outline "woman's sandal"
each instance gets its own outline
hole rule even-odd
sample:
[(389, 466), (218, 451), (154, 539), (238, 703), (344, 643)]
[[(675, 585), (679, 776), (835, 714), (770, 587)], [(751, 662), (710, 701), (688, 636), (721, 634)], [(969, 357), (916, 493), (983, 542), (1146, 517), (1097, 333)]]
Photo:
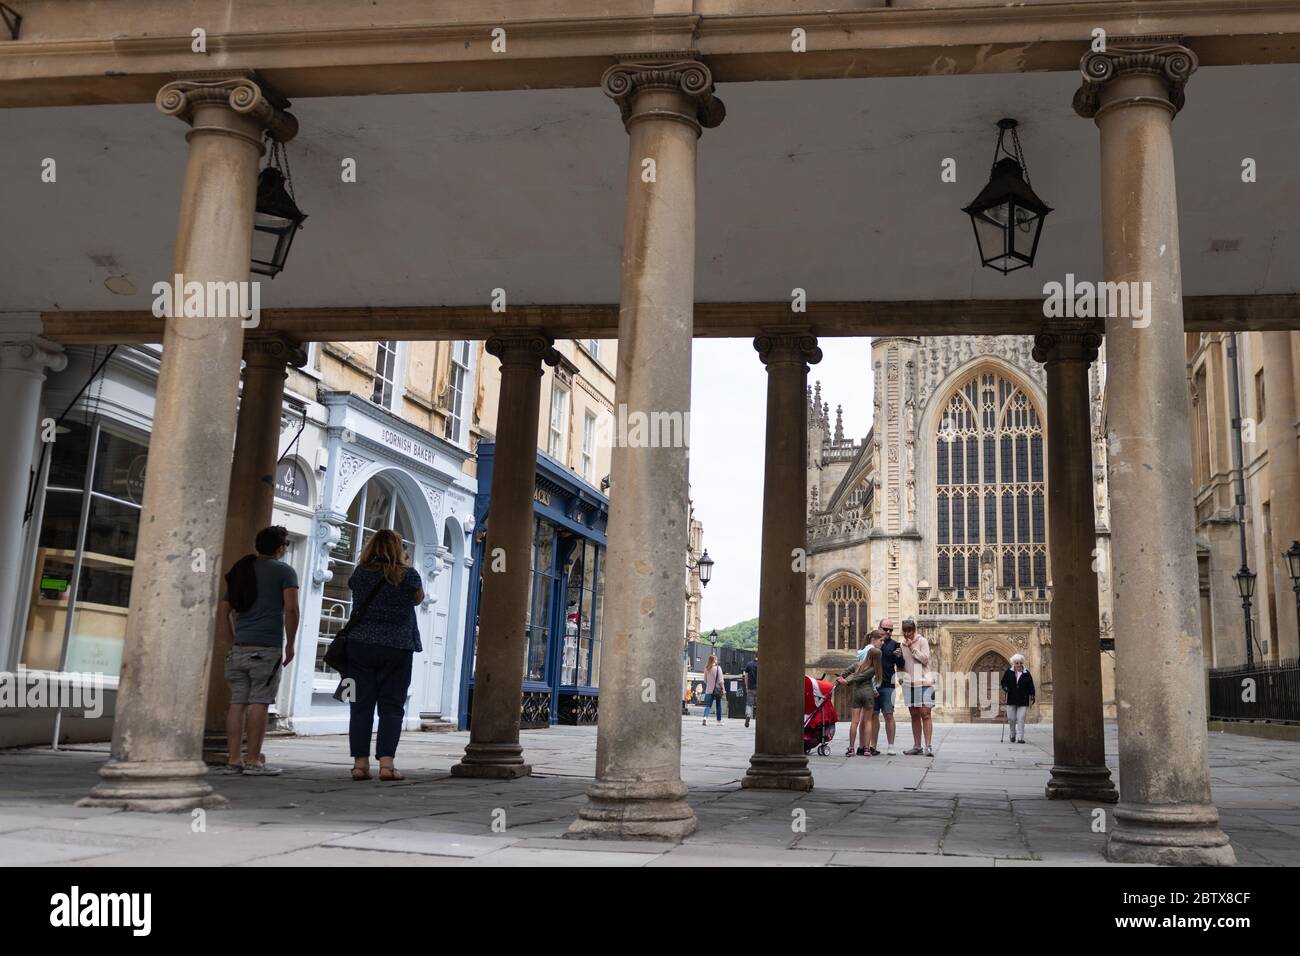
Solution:
[(405, 780), (404, 774), (391, 767), (381, 767), (380, 772), (380, 780), (389, 782)]
[(369, 768), (354, 767), (351, 772), (352, 780), (356, 782), (373, 779), (369, 769)]
[(846, 750), (845, 757), (851, 757), (855, 755), (855, 750), (851, 747)]

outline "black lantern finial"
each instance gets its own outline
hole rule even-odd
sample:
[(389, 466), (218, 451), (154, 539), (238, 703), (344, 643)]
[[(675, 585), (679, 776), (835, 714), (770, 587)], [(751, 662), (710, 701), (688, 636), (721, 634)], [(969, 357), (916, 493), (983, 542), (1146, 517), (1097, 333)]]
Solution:
[(283, 144), (274, 140), (271, 146), (267, 165), (259, 175), (254, 221), (253, 246), (250, 268), (252, 272), (274, 278), (284, 267), (294, 236), (307, 217), (297, 206), (293, 193), (292, 181)]
[[(1045, 216), (1052, 211), (1032, 190), (1017, 131), (1018, 122), (1005, 117), (998, 122), (999, 133), (989, 182), (972, 203), (962, 210), (971, 216), (982, 264), (1005, 274), (1033, 264)], [(1009, 132), (1012, 148), (1007, 148), (1005, 140)]]

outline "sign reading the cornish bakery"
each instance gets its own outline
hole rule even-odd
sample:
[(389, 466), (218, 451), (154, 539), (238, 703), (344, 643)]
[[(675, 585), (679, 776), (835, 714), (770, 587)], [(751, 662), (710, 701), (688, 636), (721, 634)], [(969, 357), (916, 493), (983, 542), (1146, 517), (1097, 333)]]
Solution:
[(427, 464), (433, 465), (435, 458), (433, 449), (388, 428), (382, 428), (380, 432), (380, 439), (386, 445)]
[(296, 461), (283, 461), (278, 464), (275, 480), (275, 497), (303, 505), (308, 505), (308, 480), (301, 466)]

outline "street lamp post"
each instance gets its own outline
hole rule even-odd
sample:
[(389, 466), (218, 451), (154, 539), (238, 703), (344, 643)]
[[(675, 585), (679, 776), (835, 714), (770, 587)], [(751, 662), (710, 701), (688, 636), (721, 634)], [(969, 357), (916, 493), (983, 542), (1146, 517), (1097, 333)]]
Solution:
[(1247, 666), (1253, 666), (1253, 642), (1251, 612), (1251, 599), (1254, 597), (1257, 575), (1244, 563), (1235, 576), (1235, 580), (1242, 600), (1245, 622), (1246, 638)]
[(1296, 596), (1297, 624), (1298, 637), (1300, 634), (1300, 541), (1293, 541), (1289, 549), (1283, 553), (1287, 561), (1288, 572), (1293, 584), (1293, 590)]

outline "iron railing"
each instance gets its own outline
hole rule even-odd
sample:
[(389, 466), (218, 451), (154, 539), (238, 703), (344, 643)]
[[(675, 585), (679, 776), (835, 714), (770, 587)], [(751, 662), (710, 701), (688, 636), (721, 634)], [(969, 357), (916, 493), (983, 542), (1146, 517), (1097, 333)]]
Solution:
[(1300, 661), (1290, 660), (1275, 664), (1267, 663), (1227, 668), (1217, 668), (1209, 670), (1209, 702), (1211, 719), (1236, 721), (1263, 720), (1290, 723), (1300, 723)]

